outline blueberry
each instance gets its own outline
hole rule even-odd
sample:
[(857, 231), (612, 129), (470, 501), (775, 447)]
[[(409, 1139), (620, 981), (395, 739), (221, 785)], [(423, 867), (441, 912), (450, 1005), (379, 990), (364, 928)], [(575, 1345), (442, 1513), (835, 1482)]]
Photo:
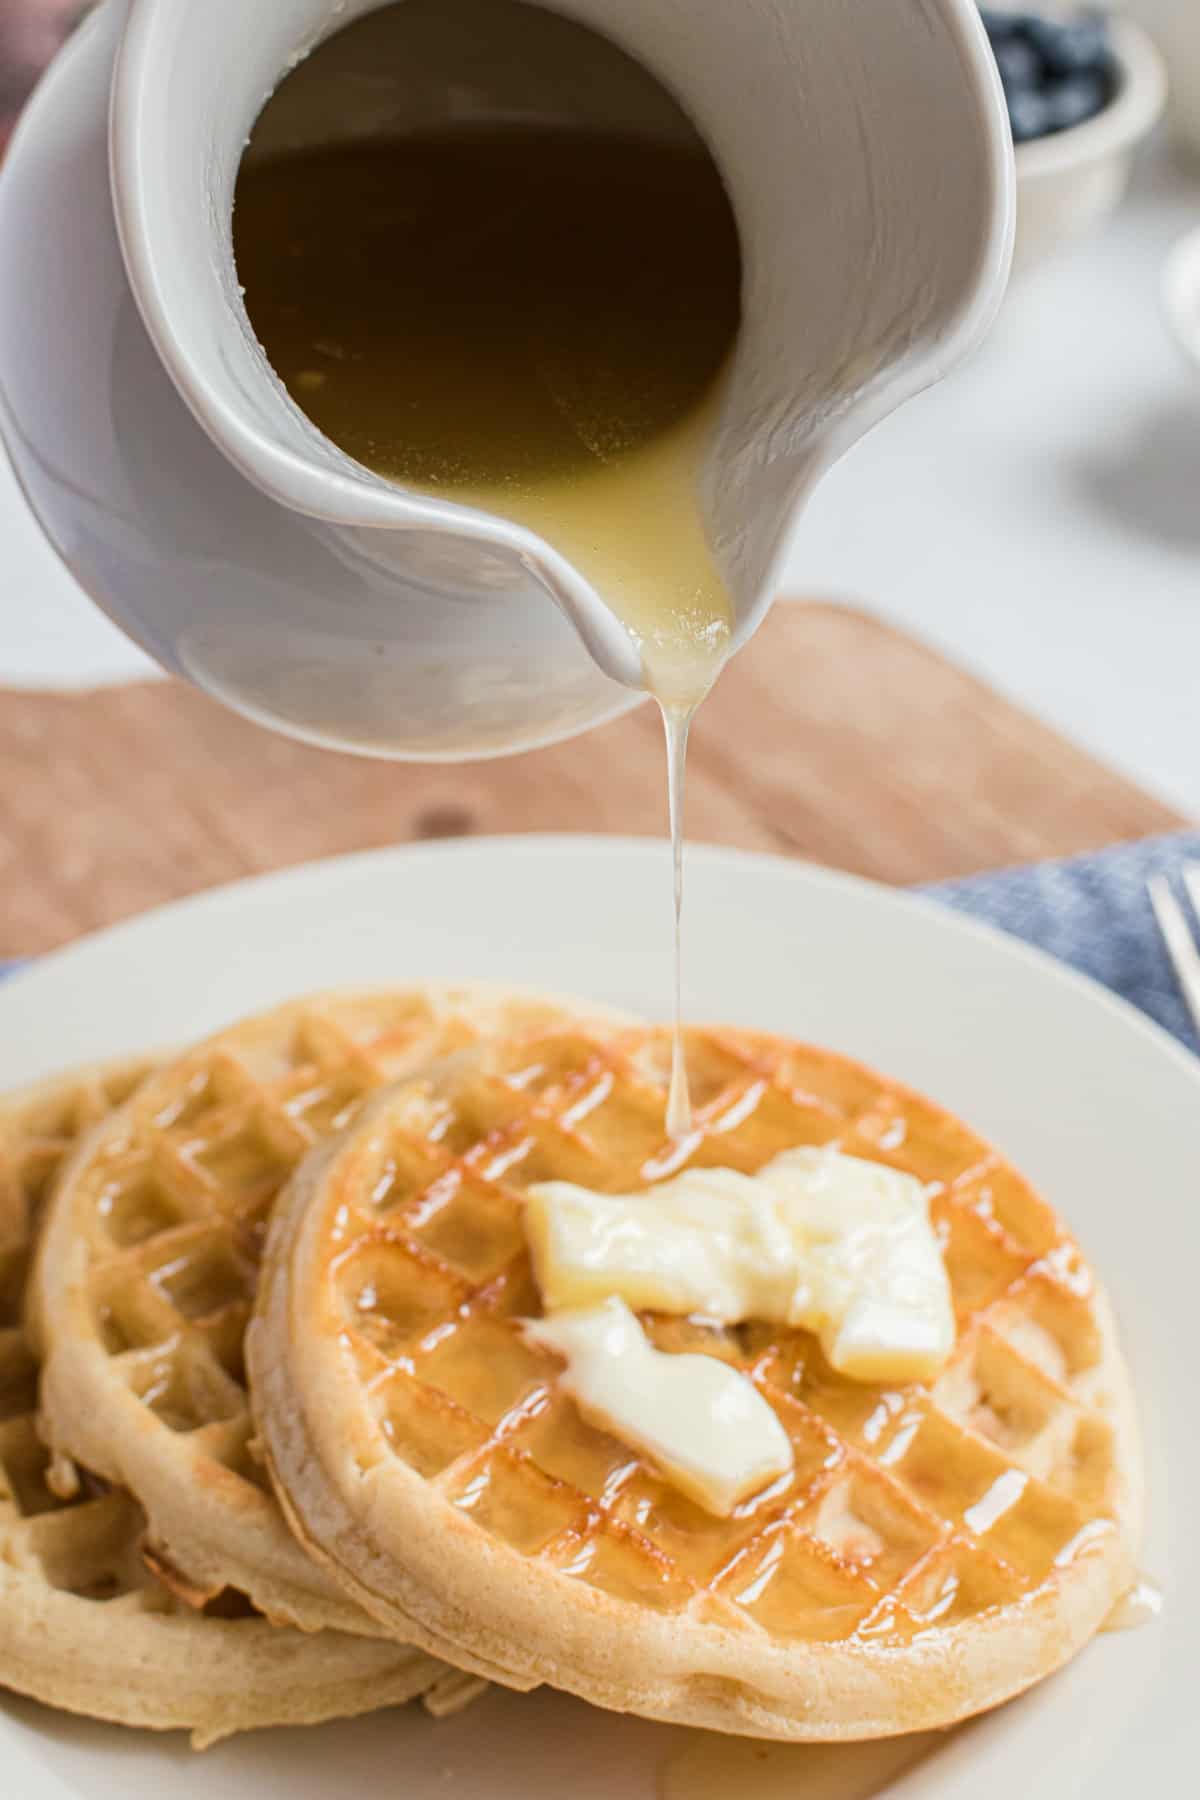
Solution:
[(980, 8), (986, 31), (994, 44), (1008, 41), (1023, 36), (1028, 25), (1037, 22), (1031, 14), (998, 10), (987, 8)]
[(1108, 30), (1105, 20), (1097, 14), (1084, 14), (1071, 21), (1031, 20), (1025, 35), (1040, 57), (1046, 73), (1051, 76), (1066, 77), (1109, 67), (1110, 57)]
[(993, 47), (995, 58), (1005, 90), (1010, 93), (1015, 90), (1035, 87), (1039, 84), (1042, 73), (1040, 58), (1030, 44), (1021, 37), (1011, 37), (995, 43)]
[(986, 31), (993, 43), (1005, 40), (1012, 35), (1012, 17), (1008, 14), (982, 7), (980, 9), (983, 23)]
[(1044, 96), (1048, 119), (1047, 130), (1061, 131), (1083, 123), (1103, 110), (1109, 98), (1110, 84), (1106, 74), (1093, 69), (1059, 82), (1047, 90)]
[(1008, 106), (1014, 142), (1019, 144), (1043, 136), (1051, 129), (1048, 97), (1043, 93), (1030, 89), (1011, 92), (1008, 97)]

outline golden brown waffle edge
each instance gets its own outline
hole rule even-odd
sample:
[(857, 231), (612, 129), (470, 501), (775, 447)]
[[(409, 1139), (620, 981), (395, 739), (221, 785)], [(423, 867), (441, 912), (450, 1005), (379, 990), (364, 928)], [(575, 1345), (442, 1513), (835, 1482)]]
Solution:
[[(851, 1738), (946, 1724), (1013, 1694), (1056, 1667), (1091, 1637), (1130, 1578), (1140, 1503), (1138, 1452), (1127, 1383), (1105, 1298), (1058, 1217), (1005, 1161), (951, 1115), (847, 1059), (751, 1034), (713, 1031), (688, 1037), (699, 1133), (682, 1156), (665, 1138), (666, 1036), (637, 1032), (616, 1043), (563, 1032), (487, 1045), (373, 1103), (346, 1139), (306, 1166), (276, 1217), (248, 1351), (260, 1428), (295, 1528), (385, 1626), (416, 1617), (454, 1656), (487, 1656), (513, 1682), (543, 1679), (605, 1705), (685, 1722), (784, 1738)], [(648, 1184), (692, 1160), (752, 1171), (783, 1147), (829, 1142), (910, 1171), (928, 1184), (959, 1317), (954, 1359), (932, 1386), (883, 1390), (835, 1377), (807, 1334), (751, 1326), (729, 1329), (651, 1316), (647, 1327), (662, 1349), (704, 1349), (744, 1368), (781, 1416), (796, 1452), (794, 1476), (727, 1520), (715, 1520), (683, 1500), (616, 1440), (586, 1425), (556, 1385), (557, 1362), (523, 1340), (515, 1322), (540, 1310), (520, 1232), (520, 1192), (530, 1181), (559, 1178), (614, 1192)]]
[(278, 1630), (227, 1595), (216, 1613), (196, 1614), (156, 1581), (142, 1554), (145, 1517), (129, 1495), (71, 1469), (54, 1478), (36, 1428), (37, 1358), (22, 1323), (28, 1271), (40, 1219), (60, 1170), (86, 1135), (134, 1092), (150, 1065), (126, 1063), (74, 1072), (0, 1101), (0, 1684), (34, 1700), (109, 1722), (155, 1730), (190, 1729), (197, 1748), (251, 1727), (316, 1722), (404, 1702), (446, 1680), (443, 1666), (409, 1649), (365, 1638)]
[(237, 1024), (156, 1070), (123, 1107), (100, 1126), (66, 1172), (49, 1212), (34, 1280), (45, 1338), (40, 1425), (51, 1447), (132, 1493), (147, 1515), (149, 1546), (178, 1592), (201, 1602), (234, 1587), (273, 1622), (383, 1636), (381, 1625), (353, 1603), (289, 1532), (258, 1456), (243, 1372), (243, 1334), (254, 1296), (263, 1234), (276, 1194), (315, 1145), (346, 1127), (369, 1094), (493, 1030), (509, 1031), (580, 1015), (580, 1004), (482, 984), (431, 985), (310, 995)]

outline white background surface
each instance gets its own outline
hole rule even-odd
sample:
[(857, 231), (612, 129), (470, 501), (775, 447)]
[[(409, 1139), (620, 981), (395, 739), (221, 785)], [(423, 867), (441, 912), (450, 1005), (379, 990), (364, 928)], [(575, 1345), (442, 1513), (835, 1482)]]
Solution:
[[(790, 590), (864, 603), (931, 641), (1185, 810), (1200, 813), (1200, 385), (1177, 353), (1159, 313), (1158, 275), (1169, 244), (1200, 217), (1200, 173), (1185, 173), (1158, 150), (1147, 156), (1124, 211), (1103, 233), (1028, 276), (1012, 294), (989, 342), (971, 364), (888, 422), (827, 479), (797, 535), (787, 574)], [(8, 469), (0, 465), (0, 684), (77, 686), (146, 672), (150, 665), (79, 594), (24, 515)]]
[(868, 598), (884, 614), (929, 639), (1190, 813), (1200, 814), (1200, 389), (1159, 313), (1159, 277), (1169, 245), (1200, 221), (1200, 172), (1179, 169), (1157, 150), (1143, 163), (1127, 206), (1099, 236), (1071, 248), (1015, 285), (990, 339), (970, 364), (887, 422), (832, 474), (815, 498), (794, 550), (790, 584), (807, 591)]
[[(806, 1037), (855, 1053), (936, 1095), (996, 1142), (1060, 1206), (1110, 1284), (1137, 1387), (1152, 1479), (1143, 1566), (1166, 1590), (1163, 1618), (1141, 1630), (1104, 1635), (1064, 1672), (978, 1723), (940, 1738), (900, 1790), (910, 1800), (1125, 1800), (1135, 1793), (1175, 1800), (1195, 1791), (1196, 1669), (1200, 1646), (1200, 1539), (1194, 1526), (1200, 1452), (1187, 1324), (1194, 1313), (1200, 1210), (1188, 1204), (1200, 1159), (1200, 1078), (1195, 1060), (1124, 1005), (1043, 956), (923, 901), (797, 863), (700, 848), (689, 853), (685, 972), (688, 1013)], [(661, 1016), (669, 1004), (669, 861), (665, 845), (572, 837), (462, 843), (374, 853), (287, 872), (162, 909), (45, 958), (0, 988), (0, 1086), (61, 1064), (201, 1032), (251, 1007), (324, 984), (477, 977), (583, 994)], [(661, 1768), (690, 1738), (693, 1769), (726, 1774), (723, 1790), (697, 1779), (672, 1791), (679, 1800), (725, 1792), (755, 1800), (858, 1800), (881, 1789), (855, 1753), (782, 1753), (764, 1768), (750, 1745), (724, 1752), (683, 1732), (591, 1712), (549, 1692), (490, 1697), (460, 1719), (430, 1726), (417, 1709), (325, 1730), (259, 1733), (191, 1759), (176, 1736), (161, 1743), (64, 1719), (0, 1698), (0, 1793), (15, 1800), (323, 1800), (347, 1792), (446, 1800), (654, 1800)]]

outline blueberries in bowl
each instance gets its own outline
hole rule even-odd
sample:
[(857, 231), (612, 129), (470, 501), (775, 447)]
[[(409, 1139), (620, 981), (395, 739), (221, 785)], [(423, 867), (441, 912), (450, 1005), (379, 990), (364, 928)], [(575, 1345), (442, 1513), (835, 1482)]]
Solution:
[(1117, 90), (1117, 68), (1106, 20), (1098, 13), (1088, 11), (1067, 19), (1049, 19), (1036, 14), (982, 8), (982, 14), (1005, 91), (1014, 141), (1021, 144), (1083, 123), (1103, 110)]

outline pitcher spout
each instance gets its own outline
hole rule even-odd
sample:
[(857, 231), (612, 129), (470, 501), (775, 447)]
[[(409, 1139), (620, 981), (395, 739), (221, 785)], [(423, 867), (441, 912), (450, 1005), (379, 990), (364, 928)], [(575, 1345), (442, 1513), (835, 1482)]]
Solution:
[[(398, 756), (465, 757), (531, 747), (592, 725), (635, 703), (644, 675), (638, 645), (579, 568), (537, 532), (481, 509), (401, 487), (345, 455), (293, 402), (260, 348), (239, 291), (230, 226), (237, 173), (255, 120), (283, 74), (340, 27), (378, 9), (379, 0), (280, 0), (252, 10), (237, 0), (103, 0), (33, 99), (0, 171), (0, 409), (20, 479), (50, 538), (89, 593), (153, 655), (260, 719), (307, 738)], [(1012, 232), (1012, 155), (1003, 100), (973, 0), (904, 0), (869, 9), (760, 0), (557, 0), (550, 10), (616, 45), (642, 76), (616, 96), (632, 130), (659, 133), (683, 114), (719, 167), (736, 216), (744, 271), (741, 330), (697, 485), (705, 531), (732, 599), (735, 646), (761, 618), (803, 500), (821, 474), (865, 429), (964, 355), (986, 328), (1003, 292)], [(487, 114), (496, 81), (525, 83), (546, 73), (522, 54), (497, 71), (462, 61), (455, 82), (383, 84), (347, 107), (343, 93), (302, 130), (378, 133)], [(585, 118), (593, 87), (556, 77), (546, 90)], [(425, 10), (444, 21), (492, 0), (449, 0)]]
[[(990, 322), (1005, 284), (1013, 225), (1011, 145), (998, 81), (973, 0), (910, 0), (882, 10), (865, 36), (854, 8), (831, 7), (801, 32), (795, 10), (770, 0), (745, 0), (734, 22), (723, 0), (694, 0), (683, 33), (674, 0), (564, 0), (554, 9), (616, 41), (653, 80), (637, 91), (613, 77), (602, 105), (609, 118), (637, 114), (638, 130), (669, 131), (669, 112), (655, 113), (648, 94), (678, 95), (724, 176), (739, 223), (744, 265), (743, 323), (723, 406), (699, 485), (707, 531), (733, 602), (735, 643), (760, 619), (803, 501), (826, 468), (868, 427), (966, 353)], [(332, 32), (375, 8), (378, 0), (288, 0), (259, 11), (250, 34), (241, 0), (132, 0), (115, 70), (111, 149), (117, 219), (133, 290), (156, 350), (200, 424), (247, 479), (281, 505), (343, 527), (437, 532), (511, 556), (555, 598), (609, 676), (638, 686), (643, 678), (636, 647), (588, 581), (536, 533), (476, 508), (402, 489), (343, 454), (293, 403), (259, 348), (239, 296), (230, 225), (237, 169), (253, 123), (280, 76)], [(374, 119), (343, 103), (336, 70), (326, 97), (310, 95), (284, 124), (293, 145), (333, 133), (413, 129), (469, 98), (470, 116), (514, 116), (515, 62), (462, 72), (462, 35), (433, 21), (406, 62), (404, 89), (385, 96)], [(461, 0), (450, 11), (487, 15), (487, 0)]]

